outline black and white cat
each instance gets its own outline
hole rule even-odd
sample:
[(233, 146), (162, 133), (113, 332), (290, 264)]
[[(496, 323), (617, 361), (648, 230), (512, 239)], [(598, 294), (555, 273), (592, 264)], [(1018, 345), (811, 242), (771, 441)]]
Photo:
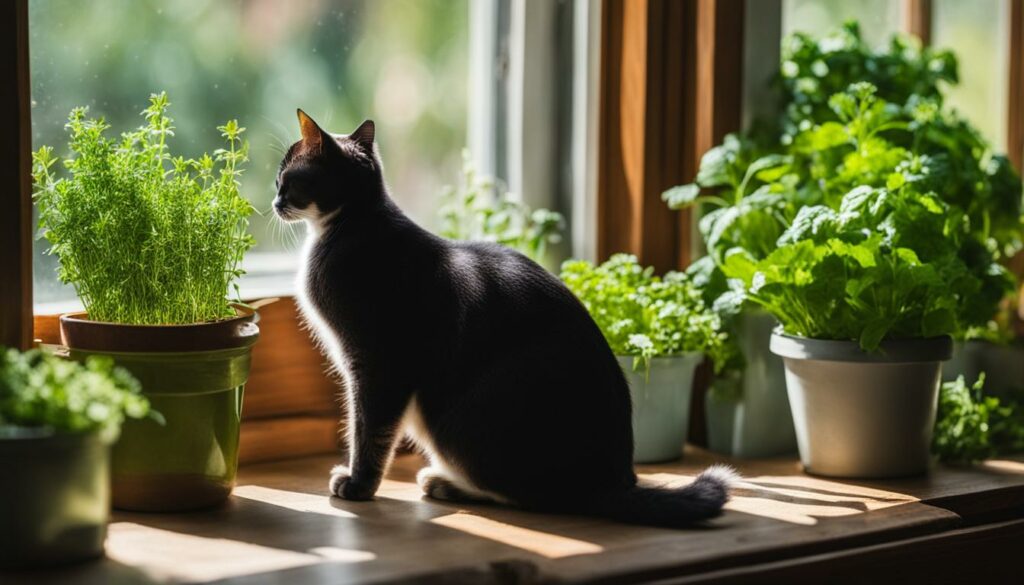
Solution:
[(582, 305), (559, 280), (521, 254), (494, 244), (446, 241), (412, 222), (389, 197), (374, 143), (374, 122), (366, 121), (349, 135), (330, 135), (299, 110), (302, 139), (291, 146), (280, 166), (274, 209), (286, 221), (304, 220), (309, 226), (299, 284), (301, 309), (322, 347), (345, 380), (349, 463), (333, 469), (329, 486), (334, 496), (361, 501), (374, 497), (399, 438), (406, 432), (423, 450), (431, 465), (420, 472), (417, 481), (427, 496), (447, 500), (499, 502), (534, 510), (594, 515), (643, 524), (676, 526), (716, 516), (727, 499), (731, 472), (718, 466), (705, 471), (690, 485), (672, 489), (639, 486), (632, 465), (631, 397), (622, 371), (599, 330)]

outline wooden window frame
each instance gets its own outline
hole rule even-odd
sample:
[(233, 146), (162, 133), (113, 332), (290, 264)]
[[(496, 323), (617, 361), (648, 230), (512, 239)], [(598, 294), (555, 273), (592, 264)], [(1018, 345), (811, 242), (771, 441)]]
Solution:
[(619, 251), (635, 254), (642, 262), (661, 271), (688, 266), (694, 254), (690, 211), (671, 212), (659, 197), (665, 189), (694, 179), (701, 155), (729, 133), (740, 129), (742, 109), (744, 14), (747, 0), (604, 0), (602, 21), (597, 203), (597, 249), (599, 261)]
[(0, 344), (25, 349), (32, 343), (32, 251), (31, 144), (30, 91), (28, 60), (28, 0), (10, 0), (0, 3), (0, 81), (0, 151), (0, 235)]

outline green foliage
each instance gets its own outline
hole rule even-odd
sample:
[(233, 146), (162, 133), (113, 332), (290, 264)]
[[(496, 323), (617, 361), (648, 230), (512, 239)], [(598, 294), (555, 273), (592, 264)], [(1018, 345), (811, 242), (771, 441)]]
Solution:
[(68, 360), (64, 360), (38, 350), (21, 353), (13, 349), (0, 350), (0, 425), (29, 426), (47, 426), (61, 432), (99, 432), (109, 439), (116, 437), (125, 418), (160, 417), (151, 411), (147, 399), (141, 395), (139, 383), (125, 370), (115, 366), (109, 358), (92, 356), (83, 364)]
[[(942, 84), (957, 82), (956, 60), (949, 52), (924, 49), (908, 38), (895, 37), (887, 51), (872, 52), (861, 39), (855, 23), (818, 41), (799, 33), (785, 40), (780, 84), (784, 100), (782, 120), (774, 138), (731, 135), (704, 156), (695, 183), (667, 191), (663, 197), (673, 209), (703, 204), (708, 208), (699, 224), (710, 258), (690, 270), (710, 287), (705, 300), (734, 313), (742, 304), (743, 286), (752, 286), (749, 299), (773, 311), (790, 333), (828, 338), (859, 340), (864, 348), (874, 348), (885, 337), (951, 334), (961, 338), (1004, 339), (996, 318), (1001, 300), (1014, 289), (1014, 277), (997, 262), (1022, 248), (1021, 181), (1004, 157), (995, 155), (980, 133), (955, 113), (943, 108)], [(730, 278), (742, 279), (740, 288)]]
[(961, 375), (956, 381), (944, 383), (941, 387), (932, 449), (942, 461), (964, 463), (982, 460), (997, 455), (1024, 451), (1024, 412), (1016, 405), (1003, 404), (998, 398), (984, 395), (984, 377), (983, 373), (973, 386), (969, 387)]
[(662, 278), (654, 275), (653, 267), (642, 268), (633, 255), (617, 254), (598, 267), (584, 260), (569, 260), (562, 265), (561, 279), (582, 302), (600, 328), (614, 353), (640, 357), (639, 363), (646, 363), (650, 358), (675, 355), (687, 352), (701, 352), (707, 354), (718, 368), (729, 360), (732, 349), (722, 328), (722, 319), (705, 305), (700, 292), (684, 273), (669, 272)]
[(92, 320), (136, 324), (185, 324), (227, 318), (234, 314), (226, 298), (233, 283), (243, 272), (240, 265), (244, 253), (255, 243), (246, 230), (252, 207), (239, 193), (239, 180), (249, 147), (241, 138), (244, 129), (233, 120), (218, 128), (227, 146), (194, 160), (171, 156), (165, 140), (174, 134), (172, 120), (165, 114), (169, 103), (165, 94), (151, 96), (149, 106), (142, 112), (147, 124), (116, 139), (107, 138), (105, 120), (87, 118), (87, 108), (74, 109), (67, 124), (73, 156), (63, 162), (70, 176), (58, 178), (53, 167), (58, 160), (51, 147), (43, 146), (34, 155), (35, 200), (39, 208), (40, 228), (60, 262), (59, 279), (74, 286)]
[(439, 211), (442, 226), (440, 234), (448, 239), (496, 242), (521, 252), (539, 263), (544, 257), (547, 245), (560, 242), (565, 223), (561, 214), (545, 209), (534, 210), (513, 195), (500, 188), (492, 178), (483, 176), (478, 173), (468, 151), (463, 151), (462, 182), (457, 186), (446, 186), (442, 196), (442, 206)]
[(722, 267), (728, 277), (741, 279), (748, 287), (748, 298), (774, 314), (787, 333), (816, 338), (857, 340), (865, 351), (874, 351), (883, 339), (926, 337), (958, 334), (982, 284), (957, 256), (959, 245), (955, 218), (950, 222), (952, 211), (930, 195), (917, 193), (907, 188), (894, 191), (859, 186), (844, 197), (838, 212), (826, 206), (805, 206), (779, 240), (779, 247), (760, 262), (742, 249), (733, 249)]
[(880, 99), (902, 105), (913, 97), (941, 101), (943, 84), (955, 84), (959, 81), (956, 57), (949, 51), (922, 46), (916, 38), (902, 35), (893, 36), (885, 50), (875, 51), (863, 40), (858, 23), (851, 21), (818, 39), (809, 34), (798, 32), (787, 37), (782, 44), (781, 63), (778, 81), (784, 105), (782, 125), (784, 141), (811, 126), (837, 119), (829, 104), (830, 98), (856, 81), (868, 82), (878, 88)]

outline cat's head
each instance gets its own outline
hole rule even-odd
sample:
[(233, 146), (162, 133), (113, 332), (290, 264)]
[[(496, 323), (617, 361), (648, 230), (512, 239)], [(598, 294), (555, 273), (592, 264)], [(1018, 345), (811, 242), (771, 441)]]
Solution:
[(290, 147), (281, 163), (276, 181), (277, 193), (273, 203), (274, 212), (285, 221), (305, 220), (315, 223), (324, 221), (346, 207), (365, 202), (379, 196), (381, 185), (381, 164), (374, 147), (375, 126), (371, 120), (366, 120), (352, 133), (345, 135), (335, 135), (322, 130), (318, 124), (300, 109), (298, 115), (302, 138)]

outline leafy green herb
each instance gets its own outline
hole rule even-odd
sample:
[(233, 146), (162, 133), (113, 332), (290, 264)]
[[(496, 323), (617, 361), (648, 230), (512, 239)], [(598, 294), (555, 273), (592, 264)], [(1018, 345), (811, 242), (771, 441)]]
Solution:
[[(826, 206), (804, 207), (778, 241), (779, 247), (760, 262), (743, 249), (733, 249), (722, 267), (727, 276), (741, 279), (748, 286), (748, 298), (771, 312), (789, 334), (826, 339), (855, 340), (867, 351), (875, 350), (885, 338), (915, 338), (958, 334), (964, 325), (963, 321), (983, 284), (958, 256), (959, 243), (954, 212), (938, 199), (906, 188), (893, 190), (858, 187), (843, 198), (838, 212)], [(991, 270), (1006, 271), (997, 263)]]
[(239, 179), (249, 146), (240, 138), (245, 129), (232, 120), (219, 128), (227, 147), (193, 160), (170, 155), (166, 140), (174, 134), (172, 120), (165, 114), (169, 103), (165, 94), (151, 96), (149, 106), (142, 113), (148, 123), (135, 131), (123, 133), (119, 141), (107, 137), (104, 119), (88, 119), (85, 107), (72, 110), (68, 124), (72, 157), (62, 162), (70, 176), (58, 179), (53, 168), (58, 159), (50, 147), (43, 147), (34, 153), (35, 200), (39, 208), (41, 233), (51, 244), (50, 252), (60, 257), (60, 280), (73, 284), (91, 318), (100, 321), (137, 324), (185, 324), (220, 319), (234, 314), (227, 300), (232, 284), (243, 272), (240, 266), (243, 255), (255, 243), (246, 230), (252, 207), (239, 193)]
[(729, 360), (732, 347), (723, 331), (721, 318), (705, 305), (700, 292), (685, 274), (671, 271), (662, 278), (654, 275), (653, 267), (642, 268), (634, 255), (617, 254), (598, 267), (584, 260), (569, 260), (562, 265), (561, 278), (583, 303), (600, 328), (613, 351), (618, 355), (637, 355), (639, 364), (646, 364), (650, 358), (675, 355), (687, 352), (701, 352), (707, 354), (718, 368)]
[(439, 213), (442, 222), (441, 236), (451, 239), (495, 242), (519, 251), (538, 262), (544, 259), (547, 245), (558, 243), (565, 225), (564, 219), (559, 213), (545, 209), (534, 210), (513, 195), (500, 188), (493, 178), (482, 176), (478, 173), (467, 150), (463, 152), (463, 176), (460, 185), (447, 187), (442, 196), (443, 203)]
[(932, 449), (942, 461), (960, 463), (978, 461), (1002, 454), (1016, 453), (1024, 450), (1024, 412), (1016, 404), (1005, 404), (995, 397), (985, 395), (983, 388), (985, 377), (983, 373), (972, 386), (968, 386), (962, 375), (952, 382), (944, 383), (941, 387)]
[(141, 395), (139, 383), (125, 370), (115, 366), (109, 358), (91, 356), (84, 364), (55, 357), (36, 349), (21, 353), (13, 349), (0, 350), (0, 425), (31, 426), (46, 426), (61, 432), (99, 432), (111, 440), (116, 437), (125, 418), (160, 417), (151, 411), (147, 399)]

